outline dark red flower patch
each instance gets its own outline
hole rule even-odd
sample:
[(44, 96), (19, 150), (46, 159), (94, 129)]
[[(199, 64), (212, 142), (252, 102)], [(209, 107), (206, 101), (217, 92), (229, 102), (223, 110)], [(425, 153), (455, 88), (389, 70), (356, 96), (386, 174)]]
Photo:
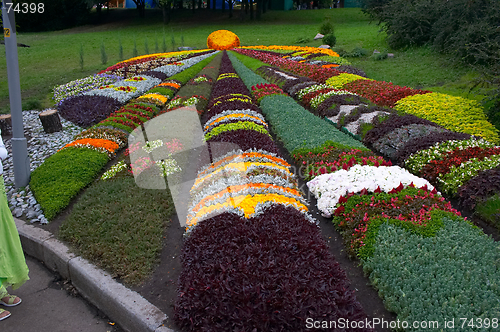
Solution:
[(209, 140), (206, 142), (221, 142), (232, 143), (236, 147), (238, 147), (244, 151), (251, 149), (262, 149), (278, 155), (282, 155), (281, 154), (277, 146), (271, 137), (265, 134), (257, 132), (253, 130), (248, 130), (240, 129), (238, 130), (234, 130), (223, 132)]
[(184, 245), (182, 257), (183, 270), (179, 278), (178, 295), (175, 306), (175, 320), (185, 331), (267, 331), (306, 331), (305, 321), (308, 317), (319, 320), (337, 320), (341, 318), (352, 320), (364, 320), (366, 316), (349, 287), (346, 276), (330, 252), (318, 228), (294, 208), (277, 205), (268, 209), (260, 216), (248, 219), (225, 213), (201, 222), (196, 226)]
[(461, 205), (471, 210), (474, 209), (477, 204), (485, 202), (488, 198), (500, 193), (500, 167), (482, 171), (475, 177), (471, 179), (458, 188), (459, 202), (460, 200)]
[(122, 104), (115, 99), (110, 97), (82, 95), (68, 98), (62, 101), (58, 108), (60, 115), (65, 119), (81, 127), (86, 128), (103, 120), (107, 117), (114, 111), (118, 109)]

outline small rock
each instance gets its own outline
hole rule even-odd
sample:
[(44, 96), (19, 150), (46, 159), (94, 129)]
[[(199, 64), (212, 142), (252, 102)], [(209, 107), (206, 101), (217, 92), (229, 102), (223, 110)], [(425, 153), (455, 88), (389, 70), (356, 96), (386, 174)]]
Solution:
[(16, 208), (12, 211), (13, 215), (18, 218), (22, 216), (23, 212), (23, 209), (22, 209), (18, 207)]
[(375, 49), (373, 52), (373, 54), (380, 54), (381, 52)]
[(28, 204), (23, 204), (20, 206), (24, 209), (25, 209), (30, 205)]
[(329, 49), (331, 47), (328, 45), (322, 45), (317, 48)]
[(34, 207), (36, 211), (41, 210), (41, 205), (40, 204), (36, 204)]
[(33, 218), (35, 219), (31, 219), (30, 222), (30, 223), (34, 223), (39, 221), (38, 218)]
[(33, 218), (37, 219), (39, 215), (40, 214), (35, 211), (30, 209), (29, 209), (26, 214), (26, 217), (29, 219), (35, 219)]
[(389, 53), (387, 54), (388, 58), (394, 58), (394, 54), (393, 53)]
[(191, 47), (178, 47), (178, 50), (180, 51), (184, 51), (195, 50)]
[(314, 40), (321, 39), (325, 36), (319, 33), (314, 37)]

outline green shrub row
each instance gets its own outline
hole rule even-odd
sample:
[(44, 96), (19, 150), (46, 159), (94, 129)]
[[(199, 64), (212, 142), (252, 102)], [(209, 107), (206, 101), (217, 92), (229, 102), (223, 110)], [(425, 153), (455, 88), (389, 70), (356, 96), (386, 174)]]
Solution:
[(186, 69), (185, 70), (170, 77), (169, 80), (177, 80), (181, 82), (183, 86), (198, 73), (209, 63), (217, 56), (217, 53), (213, 55), (204, 59), (196, 64)]
[[(496, 242), (480, 230), (465, 222), (459, 217), (442, 216), (439, 221), (444, 225), (433, 237), (425, 237), (389, 223), (383, 223), (379, 228), (373, 256), (363, 262), (363, 269), (379, 292), (379, 296), (383, 299), (387, 309), (397, 313), (400, 321), (419, 322), (439, 321), (440, 327), (431, 330), (438, 331), (444, 330), (444, 322), (454, 320), (455, 328), (464, 331), (494, 331), (493, 319), (497, 319), (497, 329), (500, 310), (500, 275), (499, 271), (500, 251)], [(476, 324), (474, 329), (469, 324), (471, 319), (474, 319), (474, 324), (480, 320), (489, 323), (481, 328)], [(408, 328), (407, 331), (422, 331), (422, 328)], [(460, 318), (467, 318), (466, 324), (461, 328), (464, 321)]]
[[(291, 152), (301, 148), (314, 148), (322, 145), (327, 141), (332, 141), (355, 148), (365, 148), (363, 144), (339, 131), (330, 125), (324, 120), (314, 115), (295, 102), (292, 97), (281, 95), (265, 96), (261, 101), (260, 106), (272, 129), (280, 141), (282, 141), (286, 149)], [(270, 83), (252, 71), (229, 52), (231, 60), (236, 71), (251, 92), (251, 86), (261, 83)], [(239, 57), (246, 62), (246, 57)]]
[(53, 219), (56, 215), (68, 205), (73, 197), (83, 188), (93, 181), (100, 171), (106, 164), (109, 160), (107, 154), (87, 148), (82, 148), (68, 147), (54, 154), (48, 158), (37, 168), (31, 173), (30, 187), (37, 201), (42, 207), (45, 217), (49, 220)]

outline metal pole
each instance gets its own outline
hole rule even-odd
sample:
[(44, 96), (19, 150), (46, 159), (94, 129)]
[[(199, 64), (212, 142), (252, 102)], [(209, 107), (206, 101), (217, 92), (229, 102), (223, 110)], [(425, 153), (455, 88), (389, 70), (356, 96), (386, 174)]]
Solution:
[(11, 112), (13, 138), (11, 137), (15, 183), (16, 188), (24, 187), (29, 184), (30, 178), (30, 163), (27, 151), (27, 141), (24, 134), (20, 84), (18, 58), (14, 11), (7, 12), (7, 8), (3, 0), (2, 5), (3, 30), (4, 34), (7, 66), (7, 71)]

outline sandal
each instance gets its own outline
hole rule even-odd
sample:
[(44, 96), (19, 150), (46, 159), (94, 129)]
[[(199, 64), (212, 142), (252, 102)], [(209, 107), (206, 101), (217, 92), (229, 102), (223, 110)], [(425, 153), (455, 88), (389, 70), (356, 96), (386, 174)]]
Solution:
[(5, 319), (11, 316), (11, 313), (10, 312), (3, 309), (0, 309), (0, 321)]
[[(9, 295), (11, 294), (7, 295), (1, 299), (0, 300), (0, 304), (5, 305), (3, 306), (11, 307), (19, 305), (22, 301), (20, 298), (14, 295)], [(18, 299), (18, 300), (16, 303), (16, 299)]]

